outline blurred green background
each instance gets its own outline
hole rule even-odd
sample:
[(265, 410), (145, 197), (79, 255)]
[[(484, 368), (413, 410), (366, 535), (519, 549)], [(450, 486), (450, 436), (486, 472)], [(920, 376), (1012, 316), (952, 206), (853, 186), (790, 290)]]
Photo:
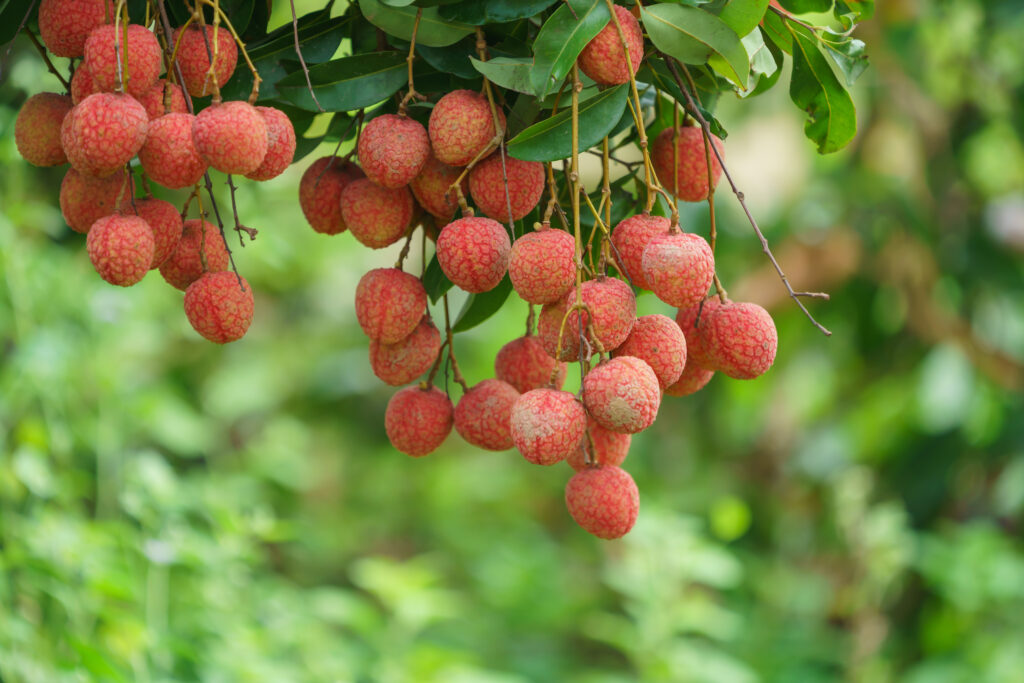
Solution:
[[(537, 468), (516, 454), (475, 451), (454, 434), (436, 454), (414, 461), (389, 448), (382, 415), (390, 393), (368, 370), (366, 341), (353, 318), (353, 287), (366, 269), (393, 263), (398, 248), (369, 252), (347, 235), (329, 238), (311, 231), (297, 206), (297, 180), (314, 155), (269, 184), (242, 183), (238, 196), (243, 222), (259, 230), (257, 241), (235, 250), (238, 266), (257, 290), (255, 323), (245, 340), (222, 348), (199, 339), (182, 314), (182, 296), (154, 273), (130, 290), (108, 286), (94, 274), (80, 236), (65, 226), (56, 201), (63, 170), (29, 168), (16, 153), (12, 128), (17, 109), (28, 94), (58, 88), (24, 38), (16, 42), (0, 97), (0, 670), (1, 681), (313, 681), (576, 682), (909, 681), (923, 683), (1024, 680), (1024, 119), (1024, 15), (1018, 2), (894, 0), (857, 31), (868, 44), (872, 66), (855, 88), (861, 131), (850, 149), (817, 158), (782, 87), (751, 101), (722, 101), (727, 159), (796, 288), (829, 290), (832, 302), (808, 304), (835, 336), (823, 338), (788, 300), (724, 183), (719, 192), (720, 272), (733, 297), (769, 306), (779, 326), (779, 355), (773, 370), (757, 382), (716, 379), (692, 398), (666, 400), (656, 425), (636, 438), (626, 465), (641, 489), (641, 518), (625, 540), (604, 543), (585, 534), (569, 519), (562, 498), (569, 467)], [(490, 376), (496, 350), (522, 332), (526, 306), (510, 301), (499, 315), (456, 340), (460, 362), (471, 384)], [(706, 206), (683, 206), (683, 221), (703, 231)], [(641, 313), (670, 312), (649, 294), (640, 300)]]

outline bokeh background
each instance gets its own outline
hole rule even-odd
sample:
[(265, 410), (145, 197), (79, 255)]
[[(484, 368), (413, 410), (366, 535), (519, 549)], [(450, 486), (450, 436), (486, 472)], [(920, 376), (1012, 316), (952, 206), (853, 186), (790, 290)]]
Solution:
[[(750, 101), (722, 100), (729, 163), (796, 288), (829, 290), (833, 300), (808, 304), (835, 336), (825, 339), (788, 300), (724, 183), (719, 191), (720, 271), (734, 298), (759, 301), (771, 309), (781, 334), (778, 360), (769, 374), (753, 383), (717, 378), (697, 396), (666, 400), (656, 425), (636, 438), (626, 465), (641, 489), (641, 519), (625, 540), (602, 543), (576, 528), (562, 504), (569, 467), (534, 468), (515, 453), (477, 452), (454, 435), (428, 459), (412, 460), (390, 449), (381, 422), (391, 390), (374, 379), (353, 310), (353, 287), (366, 269), (393, 263), (397, 249), (371, 253), (347, 235), (329, 238), (312, 233), (297, 207), (297, 180), (314, 155), (267, 184), (243, 183), (238, 196), (242, 217), (260, 236), (234, 254), (257, 293), (255, 323), (245, 340), (222, 348), (199, 339), (183, 316), (181, 295), (154, 273), (130, 290), (106, 286), (91, 269), (82, 238), (64, 225), (56, 202), (63, 169), (29, 168), (16, 153), (12, 126), (20, 103), (34, 91), (59, 89), (25, 39), (15, 42), (0, 102), (0, 681), (313, 681), (576, 682), (911, 681), (915, 683), (1024, 680), (1024, 141), (1024, 13), (1016, 0), (893, 0), (859, 30), (873, 63), (854, 90), (861, 127), (857, 140), (843, 153), (817, 158), (783, 87)], [(499, 315), (456, 340), (461, 363), (470, 383), (489, 377), (496, 350), (522, 332), (527, 307), (510, 301)], [(683, 207), (686, 225), (706, 230), (706, 206)], [(641, 313), (670, 312), (649, 294), (640, 299)], [(287, 5), (275, 7), (275, 25), (287, 19)]]

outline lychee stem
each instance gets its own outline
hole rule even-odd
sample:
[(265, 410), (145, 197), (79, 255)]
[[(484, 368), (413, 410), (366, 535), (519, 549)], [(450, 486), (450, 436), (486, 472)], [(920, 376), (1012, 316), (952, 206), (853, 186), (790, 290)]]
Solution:
[(24, 26), (24, 30), (29, 39), (40, 53), (49, 71), (57, 77), (66, 91), (70, 92), (70, 84), (57, 69), (50, 59), (46, 50), (28, 26)]
[[(299, 40), (296, 9), (294, 0), (289, 0), (292, 17), (292, 25), (295, 51), (299, 59), (301, 67), (303, 71), (309, 92), (319, 112), (323, 113), (325, 111), (321, 105), (312, 86), (309, 71), (301, 51)], [(414, 26), (413, 41), (413, 45), (415, 41), (415, 28)], [(410, 88), (411, 86), (411, 62), (410, 64)], [(419, 13), (417, 16), (417, 24), (418, 26)], [(413, 49), (411, 45), (410, 51)]]
[(462, 387), (464, 391), (468, 391), (468, 386), (462, 375), (454, 353), (453, 331), (451, 326), (448, 299), (448, 293), (443, 294), (443, 305), (445, 317), (445, 325), (448, 349), (448, 358), (451, 364), (452, 372), (452, 378)]
[[(409, 52), (406, 58), (408, 71), (408, 80), (409, 88), (407, 94), (403, 97), (398, 106), (398, 110), (399, 114), (405, 116), (407, 113), (407, 102), (414, 100), (426, 100), (426, 96), (419, 93), (415, 90), (414, 81), (413, 65), (415, 57), (415, 47), (417, 34), (422, 14), (422, 8), (418, 8), (413, 27), (410, 43)], [(296, 47), (298, 44), (297, 32), (296, 34)], [(294, 0), (290, 0), (293, 4), (294, 9)]]
[[(227, 15), (219, 5), (219, 0), (199, 0), (200, 4), (204, 4), (213, 7), (215, 14), (214, 24), (215, 28), (214, 34), (214, 57), (216, 57), (216, 29), (222, 20), (233, 38), (253, 77), (253, 86), (248, 100), (249, 104), (254, 105), (258, 99), (260, 84), (262, 80), (247, 51), (244, 43), (236, 31)], [(219, 87), (214, 76), (214, 101), (219, 101)], [(213, 60), (211, 60), (211, 71), (214, 67)], [(208, 40), (204, 29), (204, 40)]]

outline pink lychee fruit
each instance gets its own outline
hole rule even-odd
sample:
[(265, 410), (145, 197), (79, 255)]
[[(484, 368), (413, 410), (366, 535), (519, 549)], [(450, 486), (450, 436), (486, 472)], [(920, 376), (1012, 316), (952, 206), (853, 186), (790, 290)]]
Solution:
[(501, 281), (507, 271), (511, 244), (505, 228), (493, 219), (481, 217), (466, 217), (451, 222), (443, 228), (437, 240), (436, 254), (440, 267), (451, 282), (467, 292), (476, 293), (485, 292), (495, 288)]
[[(138, 24), (130, 24), (126, 27), (106, 24), (93, 29), (84, 46), (84, 64), (98, 89), (105, 92), (113, 92), (119, 86), (119, 76), (123, 80), (124, 92), (135, 97), (140, 96), (147, 92), (158, 79), (163, 67), (163, 54), (159, 42), (153, 32)], [(118, 63), (120, 57), (120, 75)]]
[(81, 63), (73, 73), (70, 84), (70, 92), (73, 103), (76, 105), (90, 95), (101, 91), (93, 79), (87, 68)]
[(114, 16), (114, 3), (101, 0), (42, 0), (39, 5), (38, 20), (39, 33), (43, 43), (55, 56), (76, 58), (84, 55), (86, 41), (91, 32)]
[[(600, 342), (603, 351), (610, 352), (617, 348), (625, 341), (632, 329), (636, 318), (636, 299), (631, 288), (621, 280), (609, 277), (603, 277), (583, 283), (581, 288), (582, 300), (588, 307), (593, 317), (593, 324), (596, 340), (589, 331), (590, 316), (584, 311), (572, 311), (567, 318), (561, 342), (561, 360), (574, 360), (579, 357), (581, 329), (590, 347), (590, 354), (598, 351), (596, 342)], [(561, 300), (543, 307), (538, 319), (538, 335), (546, 352), (555, 358), (558, 348), (561, 325), (566, 312), (576, 301), (576, 291), (572, 288)]]
[[(421, 206), (428, 212), (435, 217), (446, 223), (453, 218), (458, 207), (457, 198), (455, 192), (447, 194), (452, 184), (457, 181), (463, 169), (448, 165), (440, 161), (431, 153), (428, 157), (421, 171), (410, 183), (410, 188)], [(464, 178), (461, 185), (464, 198), (469, 195), (468, 179)]]
[(245, 175), (254, 171), (260, 166), (267, 152), (269, 139), (264, 118), (255, 107), (244, 101), (229, 101), (211, 105), (199, 113), (193, 121), (192, 133), (196, 150), (211, 167), (224, 173)]
[(721, 305), (718, 296), (704, 300), (686, 309), (679, 309), (675, 320), (683, 332), (687, 342), (687, 367), (692, 365), (707, 369), (714, 369), (708, 348), (705, 342), (705, 336), (702, 332), (713, 312)]
[(469, 180), (470, 190), (474, 204), (487, 216), (503, 223), (523, 218), (533, 210), (539, 202), (545, 186), (544, 167), (542, 163), (533, 161), (523, 161), (507, 155), (503, 157), (499, 150), (479, 163), (470, 171)]
[(122, 201), (122, 211), (127, 214), (134, 214), (145, 220), (152, 230), (154, 239), (154, 251), (150, 269), (156, 269), (172, 254), (181, 238), (183, 230), (183, 222), (180, 214), (175, 206), (169, 202), (154, 198), (147, 198), (131, 201)]
[(565, 495), (566, 504), (571, 516), (588, 533), (606, 540), (618, 539), (628, 533), (635, 523), (639, 508), (639, 496), (636, 484), (628, 473), (616, 466), (603, 466), (583, 469), (575, 474), (567, 484)]
[(429, 370), (437, 357), (441, 346), (440, 333), (429, 317), (424, 316), (414, 330), (404, 338), (394, 343), (384, 343), (376, 339), (371, 339), (369, 347), (371, 369), (378, 378), (392, 386), (400, 386), (408, 383), (421, 376)]
[(152, 230), (146, 221), (136, 216), (113, 214), (97, 220), (89, 230), (87, 238), (87, 249), (91, 262), (96, 270), (105, 281), (118, 286), (131, 286), (142, 280), (152, 263), (154, 248), (154, 239)]
[[(483, 94), (468, 90), (455, 90), (441, 97), (432, 110), (428, 125), (428, 133), (434, 154), (443, 163), (454, 166), (464, 166), (485, 152), (495, 139), (496, 133), (492, 112), (487, 99)], [(505, 130), (506, 122), (503, 112), (498, 108), (497, 113), (501, 133)]]
[(113, 213), (116, 209), (119, 196), (128, 196), (127, 180), (124, 171), (100, 178), (85, 175), (70, 167), (62, 180), (59, 202), (64, 219), (73, 230), (80, 233), (87, 233), (92, 225), (99, 219)]
[(237, 47), (229, 31), (223, 27), (217, 27), (215, 46), (213, 27), (207, 24), (201, 28), (195, 24), (190, 24), (181, 36), (182, 28), (175, 29), (172, 34), (172, 43), (178, 45), (176, 58), (181, 70), (184, 86), (192, 97), (200, 97), (211, 95), (215, 89), (212, 80), (207, 78), (212, 55), (216, 54), (216, 62), (214, 72), (217, 88), (222, 87), (229, 79), (237, 66), (238, 52)]
[(574, 262), (575, 246), (573, 236), (562, 230), (548, 228), (524, 234), (513, 243), (510, 251), (508, 270), (512, 285), (521, 298), (532, 304), (545, 304), (558, 301), (571, 289), (575, 281), (576, 270)]
[[(553, 388), (560, 389), (565, 381), (567, 373), (567, 364), (556, 360), (545, 352), (543, 347), (536, 336), (531, 335), (514, 339), (503, 346), (496, 355), (494, 364), (496, 377), (510, 384), (520, 393), (548, 386), (554, 373), (555, 377)], [(555, 375), (556, 365), (559, 371)]]
[(20, 109), (15, 122), (14, 133), (15, 143), (20, 154), (29, 163), (38, 166), (55, 166), (67, 163), (67, 157), (61, 142), (61, 128), (63, 120), (73, 106), (69, 96), (52, 93), (38, 93), (28, 98)]
[[(708, 195), (708, 182), (707, 159), (702, 129), (698, 127), (669, 127), (662, 131), (655, 140), (652, 146), (651, 156), (657, 177), (668, 192), (685, 201), (696, 202), (706, 200)], [(707, 151), (710, 155), (712, 166), (712, 191), (717, 184), (723, 170), (714, 151), (710, 147)], [(723, 153), (723, 142), (717, 137), (711, 134), (710, 139), (719, 152)], [(675, 146), (672, 140), (678, 134)]]
[(707, 241), (699, 235), (675, 231), (654, 237), (644, 250), (642, 260), (644, 276), (654, 294), (663, 301), (678, 308), (687, 308), (701, 301), (707, 293), (714, 278), (715, 268), (713, 253)]
[(668, 232), (671, 223), (668, 218), (644, 213), (627, 218), (617, 224), (612, 232), (611, 241), (614, 254), (620, 270), (634, 285), (642, 289), (650, 290), (650, 285), (643, 274), (642, 261), (643, 251), (652, 239)]
[[(204, 220), (191, 219), (184, 222), (182, 236), (171, 255), (159, 267), (160, 273), (169, 284), (183, 291), (206, 272), (228, 271), (230, 263), (228, 250), (218, 227)], [(205, 254), (205, 268), (202, 258)]]
[(281, 174), (291, 163), (294, 157), (297, 140), (292, 123), (286, 114), (280, 110), (273, 107), (259, 106), (255, 108), (263, 118), (266, 125), (268, 136), (268, 145), (267, 152), (258, 168), (246, 176), (252, 180), (263, 181), (271, 179)]
[(139, 160), (150, 179), (169, 189), (178, 189), (193, 186), (202, 178), (207, 169), (207, 163), (199, 154), (194, 144), (192, 132), (195, 117), (187, 113), (169, 113), (151, 121), (149, 125), (149, 133), (145, 143), (139, 152)]
[(584, 469), (588, 466), (585, 458), (584, 447), (590, 452), (593, 465), (618, 466), (626, 459), (631, 443), (632, 435), (613, 432), (602, 427), (595, 421), (591, 417), (588, 421), (587, 436), (576, 451), (568, 457), (566, 461), (574, 470), (579, 471)]
[(702, 325), (699, 331), (711, 362), (712, 367), (735, 379), (753, 379), (765, 373), (774, 362), (778, 343), (777, 331), (773, 320), (768, 312), (758, 304), (729, 302), (716, 308), (708, 317), (706, 326)]
[(453, 408), (450, 400), (444, 392), (433, 386), (425, 389), (415, 385), (403, 389), (394, 394), (388, 404), (385, 414), (385, 429), (390, 442), (398, 450), (412, 457), (421, 457), (430, 453), (440, 446), (450, 432), (453, 424)]
[(579, 68), (595, 82), (602, 85), (615, 85), (629, 82), (632, 69), (632, 76), (637, 73), (644, 55), (643, 42), (643, 35), (638, 22), (626, 8), (615, 5), (614, 10), (628, 47), (628, 66), (625, 49), (614, 21), (610, 19), (603, 29), (585, 46), (578, 59)]
[(632, 331), (624, 343), (613, 352), (613, 356), (629, 356), (638, 358), (648, 364), (655, 373), (660, 387), (663, 391), (679, 379), (686, 363), (687, 352), (686, 341), (681, 329), (673, 319), (659, 314), (638, 317)]
[(548, 388), (538, 388), (522, 394), (513, 405), (511, 413), (511, 434), (515, 446), (529, 462), (541, 465), (552, 465), (565, 459), (575, 451), (584, 436), (587, 423), (586, 412), (581, 404), (572, 393)]
[(316, 232), (331, 235), (341, 233), (347, 229), (341, 214), (341, 193), (348, 184), (364, 176), (361, 170), (355, 165), (338, 157), (326, 156), (317, 160), (307, 168), (300, 181), (299, 190), (300, 205), (307, 220)]
[(184, 298), (184, 307), (187, 318), (194, 329), (205, 339), (219, 344), (223, 344), (235, 341), (244, 336), (251, 324), (254, 313), (254, 299), (252, 289), (245, 279), (231, 271), (206, 272), (187, 287)]
[(649, 427), (655, 420), (660, 404), (661, 394), (657, 376), (646, 362), (631, 356), (620, 356), (600, 364), (589, 372), (583, 380), (582, 397), (589, 414), (604, 428), (619, 433), (636, 433)]
[(411, 222), (414, 208), (411, 194), (406, 187), (391, 189), (385, 188), (365, 178), (361, 178), (349, 182), (342, 191), (340, 197), (341, 216), (343, 223), (360, 243), (374, 249), (386, 247), (398, 241), (406, 232)]
[(383, 114), (370, 121), (360, 133), (357, 149), (359, 163), (369, 179), (381, 186), (393, 189), (407, 185), (420, 173), (430, 154), (430, 144), (427, 132), (423, 125), (407, 116), (395, 114)]
[[(144, 93), (136, 97), (146, 110), (150, 120), (152, 121), (169, 113), (188, 113), (188, 107), (181, 86), (163, 79), (159, 79)], [(168, 92), (170, 98), (168, 107)]]
[(149, 121), (145, 109), (133, 98), (127, 95), (111, 93), (98, 93), (89, 96), (75, 107), (70, 129), (72, 142), (66, 150), (69, 160), (76, 169), (88, 175), (103, 176), (111, 174), (120, 169), (135, 156), (146, 140), (149, 127)]
[(469, 443), (480, 448), (495, 451), (508, 450), (514, 446), (511, 434), (511, 411), (520, 394), (513, 386), (499, 379), (486, 379), (473, 387), (463, 395), (455, 408), (454, 417), (454, 425), (459, 434)]
[(405, 338), (414, 331), (422, 319), (427, 306), (427, 294), (419, 278), (395, 268), (379, 268), (367, 272), (360, 280), (355, 291), (355, 310), (358, 322), (367, 336), (387, 344), (393, 344)]
[(679, 379), (673, 384), (664, 389), (664, 394), (675, 397), (681, 397), (693, 394), (707, 385), (715, 373), (714, 370), (703, 368), (691, 361), (688, 361)]

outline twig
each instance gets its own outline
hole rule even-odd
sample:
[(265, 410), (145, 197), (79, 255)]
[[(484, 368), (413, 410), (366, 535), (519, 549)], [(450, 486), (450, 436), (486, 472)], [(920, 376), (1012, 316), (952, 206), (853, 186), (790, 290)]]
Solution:
[(231, 174), (227, 174), (227, 184), (230, 190), (230, 196), (235, 225), (235, 230), (238, 235), (240, 245), (244, 248), (245, 244), (242, 235), (243, 232), (248, 234), (250, 241), (255, 240), (258, 230), (241, 225), (235, 197), (236, 187), (233, 182), (233, 178)]
[(398, 106), (399, 113), (403, 115), (407, 113), (407, 103), (414, 100), (426, 101), (426, 96), (419, 93), (415, 90), (413, 67), (415, 56), (415, 51), (416, 39), (422, 14), (422, 8), (418, 8), (413, 27), (408, 54), (406, 58), (408, 73), (407, 77), (409, 86), (408, 92), (401, 100)]
[(450, 361), (452, 370), (452, 377), (454, 381), (461, 385), (464, 391), (468, 391), (467, 383), (462, 375), (456, 359), (454, 352), (453, 333), (450, 321), (448, 298), (448, 294), (446, 292), (443, 296), (446, 335), (448, 348), (448, 360)]
[(316, 105), (319, 112), (325, 112), (316, 95), (311, 82), (309, 71), (301, 51), (298, 32), (297, 17), (294, 0), (289, 0), (291, 9), (294, 43), (295, 51), (299, 59), (311, 97)]
[(50, 59), (46, 50), (28, 26), (24, 26), (24, 31), (30, 40), (39, 52), (48, 68), (48, 70), (58, 78), (66, 90), (70, 91), (70, 84), (57, 69)]

